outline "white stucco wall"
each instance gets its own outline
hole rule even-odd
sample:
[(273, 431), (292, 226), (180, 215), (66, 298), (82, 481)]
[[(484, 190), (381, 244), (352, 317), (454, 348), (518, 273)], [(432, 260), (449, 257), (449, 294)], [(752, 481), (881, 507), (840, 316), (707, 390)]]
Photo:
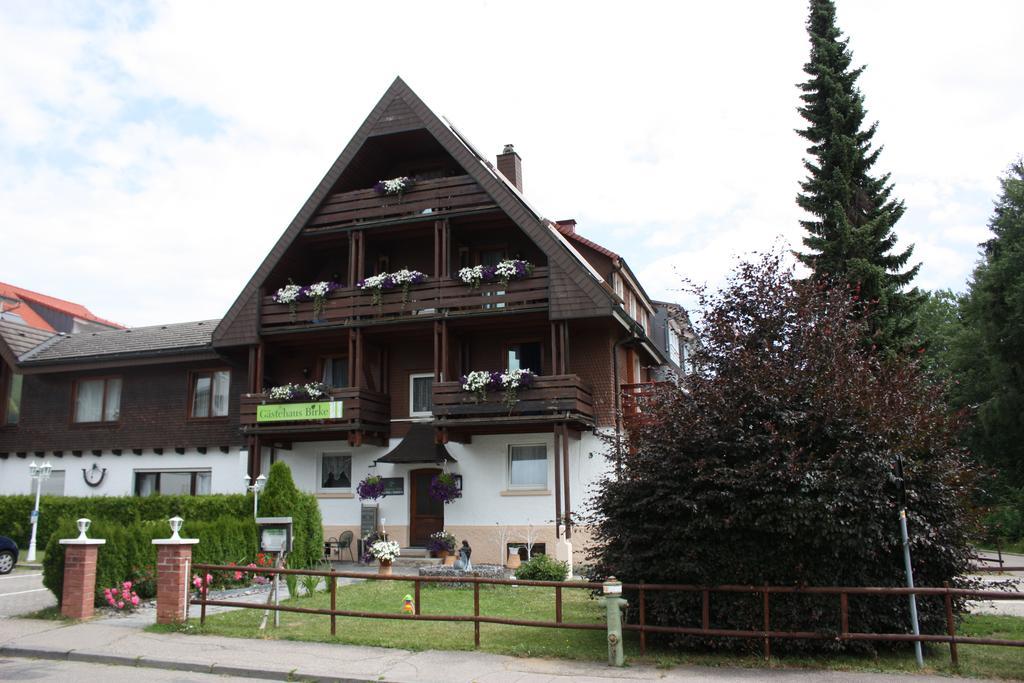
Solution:
[[(463, 476), (463, 496), (445, 507), (445, 525), (514, 525), (551, 523), (555, 513), (554, 490), (554, 447), (552, 433), (474, 436), (470, 444), (448, 443), (447, 448), (457, 462), (449, 464), (448, 471)], [(403, 496), (386, 496), (376, 502), (388, 526), (404, 526), (409, 524), (410, 485), (408, 474), (410, 470), (432, 467), (429, 463), (396, 465), (383, 463), (373, 466), (373, 462), (398, 445), (401, 439), (393, 438), (387, 448), (372, 446), (351, 447), (345, 442), (317, 442), (295, 443), (290, 451), (278, 450), (276, 458), (289, 464), (298, 488), (319, 494), (324, 525), (358, 526), (361, 502), (355, 494), (354, 485), (371, 473), (386, 477), (402, 477), (405, 481)], [(590, 495), (590, 486), (609, 466), (603, 455), (603, 444), (595, 434), (584, 433), (581, 439), (570, 439), (569, 471), (573, 513), (582, 512)], [(510, 496), (508, 484), (508, 447), (512, 444), (546, 444), (549, 484), (546, 491)], [(350, 494), (317, 491), (319, 483), (317, 465), (320, 454), (328, 452), (352, 455), (352, 488)]]
[[(180, 455), (173, 448), (166, 448), (161, 456), (145, 448), (140, 456), (129, 450), (123, 450), (120, 456), (106, 450), (98, 457), (86, 451), (80, 458), (65, 452), (61, 458), (48, 453), (42, 458), (31, 455), (23, 459), (10, 454), (6, 460), (0, 460), (0, 495), (35, 493), (35, 489), (29, 474), (29, 463), (49, 462), (55, 471), (62, 469), (65, 473), (64, 496), (117, 496), (134, 495), (134, 472), (139, 471), (211, 471), (211, 493), (240, 493), (244, 491), (243, 478), (247, 465), (247, 455), (244, 450), (232, 448), (225, 454), (215, 447), (203, 454), (194, 449), (187, 449)], [(91, 469), (94, 463), (107, 471), (101, 484), (95, 488), (87, 485), (83, 477), (83, 469)]]

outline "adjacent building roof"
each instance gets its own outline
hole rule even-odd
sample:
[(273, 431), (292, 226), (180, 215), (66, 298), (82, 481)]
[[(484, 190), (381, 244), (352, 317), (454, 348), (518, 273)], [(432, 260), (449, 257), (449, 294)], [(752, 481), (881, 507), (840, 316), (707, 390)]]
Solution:
[(15, 356), (20, 356), (55, 335), (50, 332), (6, 319), (0, 319), (0, 337)]
[(52, 336), (19, 356), (19, 363), (27, 366), (40, 364), (86, 360), (96, 360), (130, 356), (163, 354), (169, 352), (182, 353), (210, 350), (212, 334), (220, 320), (215, 319), (201, 321), (94, 332), (86, 332), (70, 335), (60, 334)]
[(16, 316), (27, 326), (52, 333), (58, 331), (51, 322), (46, 319), (48, 313), (45, 309), (81, 320), (112, 328), (122, 328), (120, 324), (98, 317), (83, 305), (47, 295), (6, 283), (0, 281), (0, 313)]

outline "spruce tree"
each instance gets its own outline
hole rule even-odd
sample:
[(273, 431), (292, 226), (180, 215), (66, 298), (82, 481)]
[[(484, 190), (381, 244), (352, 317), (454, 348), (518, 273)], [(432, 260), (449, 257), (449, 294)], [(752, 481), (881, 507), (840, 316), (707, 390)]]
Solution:
[(902, 271), (912, 255), (913, 247), (894, 252), (897, 240), (893, 227), (906, 210), (902, 201), (893, 197), (889, 174), (875, 175), (871, 171), (882, 149), (871, 149), (877, 122), (865, 128), (864, 98), (856, 83), (864, 67), (852, 68), (849, 46), (837, 26), (833, 0), (811, 0), (807, 27), (811, 44), (810, 61), (803, 67), (809, 78), (801, 84), (803, 105), (798, 110), (808, 125), (797, 132), (811, 143), (804, 164), (808, 172), (796, 201), (812, 218), (800, 222), (809, 234), (802, 239), (808, 252), (796, 254), (800, 261), (812, 269), (816, 278), (833, 286), (849, 287), (856, 298), (858, 311), (868, 316), (869, 343), (883, 352), (899, 351), (914, 329), (914, 311), (920, 298), (916, 289), (904, 291), (918, 273), (919, 264)]
[(954, 403), (975, 408), (977, 418), (971, 443), (982, 462), (994, 468), (1000, 483), (1024, 490), (1024, 343), (1024, 158), (1015, 162), (1001, 181), (1002, 191), (988, 225), (995, 236), (983, 245), (982, 259), (975, 270), (961, 309), (965, 325), (954, 349), (954, 374), (957, 380), (954, 390)]

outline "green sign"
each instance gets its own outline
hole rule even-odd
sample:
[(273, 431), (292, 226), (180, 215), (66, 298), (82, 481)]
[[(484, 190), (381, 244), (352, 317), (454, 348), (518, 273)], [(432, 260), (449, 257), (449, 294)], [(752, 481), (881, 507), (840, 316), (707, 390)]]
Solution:
[(257, 406), (257, 422), (308, 421), (339, 419), (343, 417), (343, 401), (323, 401), (322, 402), (269, 404), (262, 404)]

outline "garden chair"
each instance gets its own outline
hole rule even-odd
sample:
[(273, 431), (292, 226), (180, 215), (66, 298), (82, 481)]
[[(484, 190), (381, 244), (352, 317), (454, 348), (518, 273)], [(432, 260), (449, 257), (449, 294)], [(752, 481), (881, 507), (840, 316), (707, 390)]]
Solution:
[(353, 540), (353, 531), (347, 530), (341, 533), (337, 541), (336, 547), (339, 561), (341, 557), (342, 550), (348, 549), (351, 561), (354, 563), (355, 559), (352, 546)]

